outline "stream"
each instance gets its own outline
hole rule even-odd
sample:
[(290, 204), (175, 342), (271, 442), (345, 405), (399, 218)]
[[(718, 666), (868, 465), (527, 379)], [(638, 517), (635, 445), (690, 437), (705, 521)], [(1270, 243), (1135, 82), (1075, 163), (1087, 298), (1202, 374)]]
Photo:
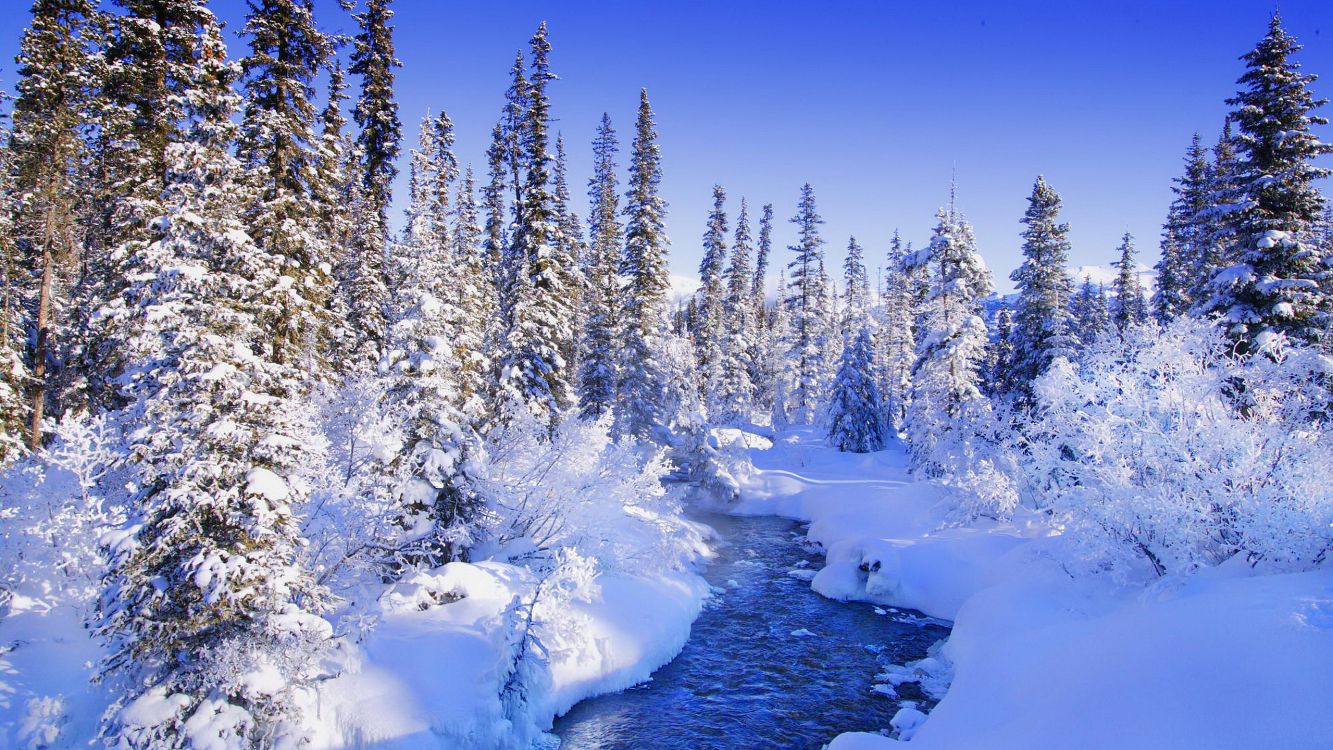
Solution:
[(840, 732), (886, 730), (903, 700), (913, 700), (919, 708), (931, 704), (913, 685), (901, 686), (899, 701), (872, 691), (873, 678), (886, 663), (900, 664), (926, 656), (927, 648), (949, 632), (916, 612), (827, 599), (812, 591), (807, 578), (822, 565), (822, 556), (807, 543), (799, 523), (771, 516), (741, 517), (697, 512), (694, 517), (717, 530), (716, 556), (703, 573), (715, 592), (696, 621), (683, 651), (645, 683), (625, 691), (583, 701), (556, 722), (552, 731), (561, 739), (561, 750), (594, 750), (820, 748)]

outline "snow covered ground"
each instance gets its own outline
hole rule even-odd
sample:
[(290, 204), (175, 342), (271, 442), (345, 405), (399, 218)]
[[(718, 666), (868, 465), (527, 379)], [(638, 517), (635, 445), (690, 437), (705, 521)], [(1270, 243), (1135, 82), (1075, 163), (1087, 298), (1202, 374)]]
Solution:
[[(1061, 569), (1058, 533), (1030, 515), (1005, 523), (983, 522), (961, 528), (944, 526), (952, 505), (937, 486), (911, 482), (901, 448), (865, 455), (841, 454), (823, 445), (822, 436), (810, 430), (781, 435), (771, 450), (753, 450), (754, 473), (743, 482), (741, 513), (776, 513), (811, 522), (809, 536), (827, 549), (828, 564), (811, 582), (826, 596), (913, 608), (954, 622), (954, 632), (937, 657), (907, 670), (928, 681), (953, 678), (945, 697), (920, 727), (914, 712), (906, 711), (894, 722), (914, 748), (985, 748), (1326, 748), (1333, 747), (1333, 704), (1327, 699), (1327, 676), (1333, 673), (1333, 571), (1257, 576), (1245, 562), (1235, 561), (1188, 578), (1167, 577), (1149, 586), (1117, 584), (1095, 576), (1075, 580)], [(871, 750), (896, 746), (898, 741), (880, 735), (842, 734), (829, 750)]]

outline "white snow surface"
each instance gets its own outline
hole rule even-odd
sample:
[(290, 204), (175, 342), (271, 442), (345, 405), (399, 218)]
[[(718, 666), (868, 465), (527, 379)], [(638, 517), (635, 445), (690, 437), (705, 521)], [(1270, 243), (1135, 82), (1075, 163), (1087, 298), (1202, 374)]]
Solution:
[[(818, 431), (795, 430), (778, 438), (772, 451), (753, 451), (754, 472), (743, 482), (740, 513), (775, 513), (810, 522), (809, 537), (827, 549), (828, 563), (811, 584), (826, 596), (911, 608), (954, 622), (954, 631), (939, 653), (955, 670), (951, 687), (923, 724), (905, 713), (898, 729), (919, 750), (966, 748), (1052, 750), (1140, 747), (1238, 749), (1278, 747), (1296, 750), (1333, 747), (1333, 704), (1327, 697), (1327, 676), (1333, 673), (1333, 570), (1261, 576), (1240, 559), (1186, 578), (1166, 577), (1148, 586), (1119, 584), (1095, 575), (1074, 580), (1060, 568), (1058, 532), (1035, 515), (949, 528), (950, 499), (935, 485), (911, 481), (900, 445), (872, 455), (841, 454), (825, 446)], [(833, 740), (828, 750), (876, 750), (898, 746), (901, 741), (877, 734), (847, 733)]]

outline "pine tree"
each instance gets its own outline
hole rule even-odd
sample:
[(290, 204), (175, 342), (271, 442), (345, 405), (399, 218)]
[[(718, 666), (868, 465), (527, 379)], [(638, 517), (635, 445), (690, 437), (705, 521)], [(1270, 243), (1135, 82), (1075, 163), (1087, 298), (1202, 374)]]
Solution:
[(590, 240), (586, 265), (587, 289), (586, 305), (587, 316), (583, 334), (579, 399), (582, 417), (597, 419), (612, 409), (615, 404), (620, 326), (620, 284), (619, 269), (623, 230), (619, 220), (619, 206), (615, 170), (615, 155), (619, 147), (609, 115), (604, 113), (593, 142), (593, 175), (588, 184)]
[(1023, 263), (1010, 276), (1018, 291), (1014, 315), (1014, 367), (1005, 380), (1005, 392), (1016, 393), (1022, 401), (1029, 395), (1031, 383), (1058, 357), (1072, 358), (1075, 343), (1070, 333), (1069, 305), (1073, 285), (1067, 270), (1069, 243), (1066, 236), (1070, 227), (1057, 221), (1061, 200), (1040, 175), (1036, 180), (1023, 220)]
[(767, 272), (770, 260), (772, 246), (773, 204), (764, 204), (759, 229), (753, 294), (757, 313), (762, 314), (767, 306), (766, 300), (767, 294)]
[(821, 402), (826, 350), (830, 342), (826, 335), (822, 298), (826, 291), (823, 269), (823, 241), (818, 232), (818, 225), (824, 223), (817, 213), (813, 188), (808, 183), (803, 186), (797, 214), (791, 221), (798, 226), (798, 243), (790, 248), (797, 255), (788, 265), (791, 275), (784, 301), (790, 316), (791, 333), (787, 355), (794, 369), (787, 404), (787, 413), (794, 423), (809, 424)]
[(499, 293), (506, 288), (506, 280), (504, 260), (508, 243), (506, 234), (507, 222), (505, 216), (505, 144), (503, 127), (499, 123), (493, 128), (491, 144), (487, 151), (488, 181), (482, 191), (485, 214), (485, 231), (483, 243), (485, 257), (500, 306), (498, 313), (500, 321), (509, 321), (506, 299)]
[[(16, 239), (14, 216), (16, 200), (12, 184), (12, 151), (0, 148), (0, 467), (7, 466), (25, 451), (28, 428), (28, 413), (30, 406), (25, 393), (28, 386), (29, 370), (24, 358), (26, 343), (24, 296), (25, 269)], [(0, 142), (10, 143), (10, 133), (7, 128), (0, 130)]]
[(696, 293), (697, 305), (697, 318), (693, 333), (699, 381), (696, 385), (707, 402), (710, 394), (716, 394), (723, 375), (723, 312), (725, 305), (726, 286), (724, 280), (727, 250), (725, 237), (729, 229), (725, 209), (726, 192), (719, 184), (713, 187), (713, 202), (703, 239), (703, 256), (699, 265), (700, 287)]
[(916, 262), (929, 269), (929, 282), (906, 416), (907, 443), (914, 467), (928, 476), (940, 477), (965, 468), (957, 464), (968, 459), (977, 422), (989, 409), (989, 402), (980, 390), (980, 369), (985, 359), (988, 335), (981, 314), (981, 301), (991, 290), (990, 275), (976, 249), (971, 226), (952, 208), (940, 211), (930, 244)]
[(53, 385), (61, 373), (55, 367), (60, 349), (59, 328), (67, 303), (65, 291), (78, 258), (76, 215), (80, 209), (79, 182), (83, 149), (81, 122), (88, 86), (88, 53), (82, 37), (94, 8), (88, 0), (39, 0), (32, 5), (32, 21), (20, 44), (17, 90), (10, 147), (16, 199), (15, 232), (24, 263), (38, 281), (27, 355), (30, 368), (29, 445), (35, 449), (42, 444), (42, 422), (50, 406), (58, 414)]
[(756, 359), (758, 355), (757, 329), (752, 298), (754, 277), (751, 262), (751, 236), (747, 201), (742, 197), (741, 208), (737, 220), (732, 253), (725, 277), (726, 289), (722, 314), (722, 351), (721, 380), (715, 393), (711, 392), (710, 414), (720, 422), (736, 422), (749, 419), (754, 398), (754, 379), (758, 376)]
[(298, 0), (254, 0), (242, 32), (249, 37), (250, 53), (242, 62), (245, 103), (239, 150), (256, 191), (244, 218), (254, 240), (266, 253), (286, 259), (285, 267), (272, 288), (263, 290), (262, 328), (270, 335), (267, 343), (279, 363), (302, 363), (307, 372), (323, 373), (322, 358), (328, 334), (328, 298), (332, 291), (332, 258), (328, 243), (310, 220), (320, 212), (316, 197), (317, 160), (313, 142), (314, 108), (312, 82), (331, 52), (329, 39), (317, 29), (309, 3)]
[(1207, 172), (1204, 191), (1203, 208), (1195, 219), (1203, 236), (1203, 248), (1193, 259), (1192, 280), (1189, 292), (1193, 304), (1191, 313), (1207, 316), (1212, 295), (1209, 286), (1217, 272), (1234, 264), (1239, 230), (1239, 214), (1237, 210), (1244, 200), (1239, 188), (1240, 165), (1236, 139), (1232, 132), (1232, 119), (1228, 115), (1218, 140), (1213, 149), (1213, 161)]
[(586, 250), (581, 222), (571, 204), (567, 176), (567, 168), (563, 137), (558, 134), (556, 141), (556, 153), (554, 175), (554, 209), (559, 232), (555, 235), (556, 249), (560, 267), (565, 275), (566, 304), (573, 313), (572, 335), (566, 339), (566, 347), (561, 354), (572, 377), (580, 371), (581, 365), (579, 361), (579, 339), (586, 326), (586, 307), (584, 303), (586, 293), (587, 281), (584, 271)]
[(1112, 318), (1118, 330), (1122, 332), (1133, 326), (1141, 325), (1149, 318), (1144, 292), (1138, 274), (1132, 235), (1126, 232), (1122, 238), (1119, 260), (1112, 265), (1118, 270), (1114, 283), (1115, 301)]
[(1209, 253), (1208, 240), (1203, 218), (1205, 214), (1209, 165), (1199, 136), (1196, 132), (1186, 154), (1184, 173), (1172, 188), (1175, 196), (1169, 209), (1161, 244), (1161, 258), (1155, 267), (1157, 280), (1152, 305), (1157, 320), (1166, 323), (1189, 310), (1192, 303), (1193, 274), (1199, 259)]
[(350, 287), (356, 262), (354, 240), (359, 230), (358, 216), (363, 194), (357, 169), (353, 139), (346, 131), (347, 123), (342, 111), (343, 103), (348, 98), (341, 63), (335, 60), (329, 70), (328, 94), (326, 105), (319, 118), (321, 127), (316, 153), (316, 177), (313, 188), (314, 198), (319, 209), (318, 220), (321, 235), (327, 240), (333, 272), (334, 292), (327, 301), (329, 315), (333, 329), (331, 333), (332, 363), (341, 372), (347, 373), (353, 364), (359, 364), (354, 354), (358, 346), (355, 333), (348, 324), (351, 314), (351, 296)]
[(366, 10), (354, 16), (361, 29), (355, 37), (349, 72), (362, 78), (361, 94), (354, 112), (355, 120), (361, 129), (358, 139), (362, 161), (362, 177), (368, 207), (374, 215), (365, 218), (378, 220), (380, 227), (387, 229), (387, 212), (392, 182), (398, 171), (394, 163), (399, 153), (401, 133), (397, 104), (393, 95), (394, 69), (402, 64), (395, 58), (390, 21), (394, 15), (390, 8), (391, 0), (367, 0)]
[(864, 260), (864, 251), (856, 241), (855, 237), (851, 237), (844, 262), (844, 320), (843, 331), (849, 335), (863, 325), (871, 305), (869, 282)]
[(910, 389), (912, 368), (915, 362), (916, 338), (915, 314), (916, 310), (912, 274), (908, 267), (908, 252), (895, 229), (890, 247), (887, 262), (882, 319), (878, 331), (883, 361), (882, 375), (883, 383), (881, 391), (886, 403), (886, 413), (892, 425), (901, 427), (905, 415)]
[(451, 294), (452, 316), (450, 323), (450, 334), (453, 346), (453, 359), (457, 368), (458, 407), (467, 425), (477, 429), (488, 422), (490, 415), (486, 407), (493, 399), (489, 379), (491, 364), (488, 337), (497, 309), (497, 302), (487, 263), (475, 194), (475, 180), (470, 165), (458, 187), (450, 259), (453, 269), (453, 283), (447, 286)]
[(123, 291), (124, 277), (120, 267), (125, 257), (136, 251), (126, 243), (141, 242), (149, 222), (161, 213), (160, 197), (165, 185), (167, 147), (182, 138), (184, 91), (189, 84), (200, 29), (213, 18), (201, 0), (115, 0), (121, 13), (95, 16), (93, 25), (103, 38), (96, 40), (103, 49), (90, 67), (89, 84), (94, 87), (87, 114), (90, 137), (88, 203), (81, 274), (75, 290), (68, 367), (79, 372), (67, 383), (97, 405), (115, 407), (116, 388), (106, 379), (119, 369), (119, 333), (106, 328), (98, 311)]
[[(300, 394), (302, 372), (238, 342), (262, 342), (262, 296), (284, 270), (287, 259), (264, 252), (245, 233), (239, 211), (247, 204), (240, 163), (232, 156), (235, 68), (226, 62), (220, 29), (211, 24), (202, 45), (194, 87), (186, 96), (196, 120), (186, 141), (168, 149), (166, 216), (154, 224), (154, 238), (127, 261), (128, 283), (121, 308), (128, 317), (126, 389), (138, 424), (131, 451), (139, 476), (127, 541), (114, 544), (97, 631), (111, 643), (103, 675), (119, 677), (127, 692), (105, 715), (104, 734), (111, 745), (127, 748), (191, 748), (196, 725), (208, 725), (211, 741), (253, 746), (299, 741), (291, 696), (293, 684), (306, 679), (332, 629), (317, 615), (329, 596), (298, 564), (301, 543), (295, 509), (305, 500), (309, 479), (319, 473), (320, 457)], [(254, 686), (247, 677), (260, 669), (282, 680), (275, 688)], [(141, 719), (143, 703), (170, 711), (150, 726)]]
[(512, 256), (522, 270), (514, 286), (512, 320), (506, 332), (506, 350), (500, 366), (501, 408), (518, 404), (539, 417), (553, 422), (573, 400), (569, 379), (569, 364), (561, 354), (573, 350), (572, 269), (559, 251), (563, 241), (550, 185), (547, 127), (550, 117), (546, 86), (557, 77), (550, 72), (546, 24), (542, 23), (532, 38), (532, 71), (527, 83), (527, 97), (520, 137), (524, 179), (511, 246)]
[(669, 281), (666, 259), (667, 238), (664, 230), (666, 204), (659, 194), (661, 175), (660, 152), (651, 108), (645, 89), (641, 91), (624, 211), (626, 218), (625, 245), (621, 260), (623, 329), (618, 395), (617, 433), (651, 439), (666, 424), (662, 401), (667, 384), (667, 371), (658, 358), (664, 333), (666, 297)]
[(888, 438), (888, 429), (881, 411), (883, 400), (874, 371), (874, 347), (869, 329), (863, 326), (844, 350), (840, 366), (834, 379), (830, 398), (828, 435), (831, 443), (840, 450), (861, 453), (883, 450)]
[(1071, 312), (1074, 322), (1074, 332), (1082, 344), (1087, 345), (1091, 344), (1110, 327), (1111, 321), (1108, 303), (1102, 285), (1093, 285), (1090, 277), (1085, 276), (1083, 283), (1071, 302)]
[(1316, 77), (1302, 73), (1292, 57), (1301, 47), (1283, 29), (1276, 13), (1263, 40), (1243, 57), (1248, 68), (1237, 82), (1244, 88), (1227, 103), (1237, 107), (1231, 116), (1238, 129), (1236, 140), (1240, 155), (1237, 178), (1239, 210), (1233, 212), (1237, 243), (1233, 264), (1212, 277), (1208, 309), (1223, 316), (1223, 323), (1241, 353), (1269, 348), (1278, 334), (1296, 342), (1317, 343), (1328, 324), (1333, 302), (1326, 293), (1331, 271), (1316, 251), (1315, 231), (1326, 203), (1314, 183), (1331, 172), (1315, 165), (1315, 159), (1333, 152), (1333, 146), (1318, 140), (1311, 126), (1328, 124), (1326, 119), (1311, 113), (1326, 102), (1314, 98), (1308, 88)]

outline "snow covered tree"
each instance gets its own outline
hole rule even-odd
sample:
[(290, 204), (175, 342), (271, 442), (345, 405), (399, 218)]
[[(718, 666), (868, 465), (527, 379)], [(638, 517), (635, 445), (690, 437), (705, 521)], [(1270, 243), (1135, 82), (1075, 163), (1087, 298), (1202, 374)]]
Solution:
[[(25, 271), (16, 238), (14, 219), (15, 197), (12, 184), (11, 153), (8, 149), (0, 149), (0, 467), (6, 466), (24, 452), (28, 428), (28, 411), (30, 405), (24, 392), (28, 386), (29, 371), (23, 355), (26, 347), (25, 311), (23, 302)], [(0, 130), (0, 142), (10, 142), (8, 129)]]
[(619, 219), (619, 206), (614, 161), (618, 146), (614, 129), (608, 114), (604, 113), (593, 142), (593, 175), (589, 182), (589, 245), (586, 263), (587, 293), (585, 300), (586, 313), (581, 356), (579, 401), (582, 417), (596, 419), (611, 410), (615, 402), (618, 363), (620, 299), (619, 265), (623, 231)]
[(849, 335), (863, 324), (869, 311), (871, 303), (869, 281), (864, 259), (864, 251), (853, 236), (851, 236), (844, 262), (844, 287), (843, 331)]
[(1201, 257), (1207, 256), (1210, 251), (1204, 218), (1207, 207), (1208, 160), (1200, 139), (1196, 132), (1185, 157), (1185, 169), (1183, 175), (1175, 180), (1172, 189), (1175, 195), (1168, 212), (1168, 217), (1163, 229), (1160, 259), (1156, 265), (1156, 284), (1152, 304), (1155, 316), (1159, 322), (1166, 323), (1189, 310), (1192, 303), (1191, 291), (1194, 286), (1194, 272)]
[(719, 184), (713, 187), (713, 203), (703, 237), (703, 255), (699, 265), (700, 287), (696, 293), (697, 315), (692, 331), (698, 368), (700, 393), (711, 400), (711, 394), (717, 393), (723, 374), (723, 341), (725, 334), (723, 324), (726, 290), (725, 280), (727, 247), (726, 238), (728, 227), (725, 209), (726, 193)]
[(1014, 365), (1004, 384), (1006, 393), (1015, 393), (1023, 401), (1030, 393), (1030, 383), (1057, 357), (1072, 358), (1075, 343), (1071, 335), (1069, 306), (1073, 284), (1067, 270), (1069, 248), (1067, 224), (1057, 223), (1061, 201), (1057, 193), (1039, 176), (1036, 181), (1023, 220), (1023, 262), (1010, 276), (1019, 294), (1014, 307)]
[(794, 424), (809, 424), (821, 404), (825, 377), (825, 354), (830, 342), (826, 329), (827, 319), (823, 299), (826, 289), (823, 267), (823, 241), (818, 232), (818, 225), (824, 223), (816, 211), (814, 191), (808, 183), (803, 186), (797, 214), (791, 221), (798, 226), (798, 242), (789, 248), (797, 255), (788, 265), (791, 275), (783, 302), (788, 309), (791, 329), (786, 355), (793, 367), (793, 376), (787, 396), (787, 411)]
[(1239, 229), (1237, 208), (1243, 200), (1239, 187), (1240, 165), (1237, 142), (1232, 131), (1232, 118), (1227, 116), (1218, 140), (1213, 148), (1213, 159), (1206, 174), (1202, 212), (1195, 217), (1203, 237), (1203, 246), (1193, 259), (1192, 283), (1189, 290), (1193, 314), (1206, 316), (1211, 296), (1209, 286), (1216, 273), (1234, 262)]
[(1292, 57), (1301, 47), (1282, 28), (1279, 16), (1274, 13), (1265, 38), (1244, 57), (1247, 69), (1238, 82), (1244, 88), (1227, 103), (1237, 107), (1230, 116), (1237, 128), (1236, 142), (1240, 156), (1236, 178), (1237, 192), (1231, 217), (1236, 231), (1234, 261), (1213, 276), (1205, 309), (1222, 316), (1223, 324), (1241, 353), (1271, 346), (1278, 334), (1293, 341), (1313, 343), (1323, 334), (1333, 309), (1326, 287), (1331, 271), (1317, 252), (1315, 231), (1325, 204), (1315, 182), (1330, 173), (1314, 161), (1333, 152), (1333, 145), (1321, 142), (1311, 129), (1328, 121), (1311, 113), (1326, 102), (1314, 98), (1308, 88), (1316, 76), (1303, 74)]
[(332, 628), (318, 614), (329, 596), (297, 562), (302, 547), (296, 513), (323, 458), (301, 395), (303, 372), (265, 346), (261, 299), (284, 271), (288, 259), (257, 247), (244, 230), (240, 212), (247, 203), (240, 164), (232, 155), (235, 69), (227, 61), (219, 27), (210, 25), (202, 43), (194, 86), (185, 96), (196, 119), (187, 140), (168, 149), (166, 215), (154, 223), (154, 239), (128, 260), (128, 284), (120, 310), (128, 319), (126, 389), (138, 427), (131, 435), (131, 456), (139, 474), (130, 524), (110, 539), (111, 567), (105, 582), (98, 632), (110, 642), (103, 677), (119, 679), (126, 693), (107, 710), (103, 730), (109, 744), (125, 748), (186, 748), (214, 742), (239, 747), (302, 741), (291, 693), (310, 673)]
[(26, 266), (38, 280), (27, 353), (30, 370), (29, 445), (35, 449), (42, 443), (42, 423), (50, 406), (58, 414), (60, 405), (54, 402), (59, 346), (58, 336), (67, 300), (64, 293), (78, 256), (76, 217), (81, 205), (77, 188), (84, 150), (80, 131), (88, 84), (88, 52), (82, 37), (94, 7), (86, 0), (39, 0), (32, 5), (32, 20), (19, 45), (17, 90), (10, 143), (15, 196), (15, 236)]
[(500, 412), (519, 405), (552, 423), (573, 400), (569, 366), (562, 353), (573, 351), (573, 283), (575, 270), (560, 251), (563, 242), (550, 183), (551, 156), (548, 149), (549, 102), (546, 91), (549, 82), (556, 79), (549, 66), (550, 47), (544, 22), (531, 39), (532, 69), (526, 85), (526, 105), (521, 122), (520, 140), (523, 180), (510, 251), (519, 271), (512, 290), (512, 318), (506, 330), (505, 350), (500, 365)]
[(1088, 345), (1092, 343), (1109, 328), (1111, 321), (1109, 306), (1102, 286), (1093, 284), (1090, 277), (1085, 276), (1083, 283), (1071, 302), (1071, 313), (1074, 323), (1074, 332), (1081, 344)]
[(753, 296), (757, 319), (763, 319), (767, 308), (767, 274), (772, 248), (773, 204), (764, 204), (759, 228), (755, 274), (753, 285)]
[(559, 230), (555, 236), (556, 248), (560, 268), (565, 269), (567, 304), (574, 314), (572, 333), (566, 340), (566, 349), (561, 353), (573, 381), (581, 366), (579, 360), (580, 350), (579, 339), (586, 326), (586, 313), (585, 298), (587, 283), (585, 272), (586, 245), (580, 220), (570, 201), (571, 197), (568, 184), (566, 157), (562, 135), (557, 134), (554, 168), (554, 211)]
[(274, 279), (274, 286), (261, 292), (264, 303), (260, 316), (276, 361), (283, 363), (302, 363), (308, 373), (323, 373), (321, 360), (328, 332), (327, 305), (332, 289), (332, 267), (328, 240), (316, 231), (319, 207), (311, 183), (316, 177), (317, 160), (313, 144), (313, 81), (331, 52), (330, 40), (316, 27), (310, 4), (301, 0), (254, 0), (242, 32), (249, 37), (250, 54), (241, 61), (245, 102), (239, 149), (254, 191), (244, 221), (256, 243), (267, 253), (287, 259), (282, 273)]
[(458, 188), (450, 255), (453, 267), (453, 283), (447, 286), (452, 306), (451, 333), (458, 376), (458, 404), (467, 424), (475, 428), (485, 424), (490, 416), (487, 406), (492, 400), (490, 379), (491, 359), (488, 335), (498, 307), (494, 288), (486, 262), (485, 248), (482, 239), (483, 229), (479, 222), (473, 171), (469, 165)]
[(882, 450), (888, 441), (888, 428), (881, 410), (883, 402), (874, 370), (874, 347), (869, 329), (863, 326), (843, 352), (840, 366), (833, 381), (828, 412), (828, 434), (830, 443), (840, 450), (861, 453)]
[(981, 301), (991, 290), (991, 277), (975, 246), (971, 227), (953, 208), (940, 210), (931, 240), (918, 262), (929, 270), (929, 283), (907, 411), (905, 432), (913, 466), (927, 477), (947, 477), (964, 473), (975, 454), (978, 423), (990, 413), (989, 401), (980, 391), (980, 369), (985, 359), (988, 334), (981, 313)]
[(394, 98), (394, 68), (402, 66), (395, 56), (390, 22), (394, 14), (390, 8), (391, 0), (367, 0), (365, 10), (354, 15), (361, 29), (355, 37), (349, 72), (362, 78), (361, 94), (354, 111), (355, 120), (361, 129), (357, 141), (361, 157), (362, 177), (368, 209), (374, 214), (366, 219), (377, 219), (382, 230), (387, 232), (387, 211), (391, 193), (391, 184), (397, 173), (395, 161), (399, 153), (401, 132), (397, 103)]
[(902, 425), (910, 391), (911, 373), (916, 357), (915, 303), (912, 274), (907, 265), (908, 249), (904, 247), (899, 235), (895, 230), (891, 243), (887, 263), (881, 319), (877, 332), (882, 361), (881, 375), (882, 381), (881, 393), (885, 400), (885, 411), (891, 424), (898, 428)]
[(753, 273), (751, 265), (751, 236), (747, 201), (743, 197), (737, 221), (731, 258), (726, 270), (726, 289), (722, 314), (722, 353), (721, 378), (716, 392), (710, 391), (709, 415), (715, 422), (734, 422), (749, 419), (754, 396), (754, 379), (758, 375), (756, 359), (759, 355), (753, 296)]
[(1111, 318), (1117, 329), (1123, 332), (1126, 328), (1143, 324), (1148, 318), (1148, 311), (1144, 293), (1138, 274), (1132, 235), (1126, 232), (1122, 238), (1119, 259), (1112, 265), (1118, 270), (1113, 286), (1115, 297)]
[(660, 152), (651, 108), (645, 88), (641, 93), (630, 165), (625, 210), (625, 246), (621, 259), (623, 328), (618, 393), (617, 433), (649, 439), (666, 424), (662, 402), (667, 383), (667, 374), (657, 355), (665, 331), (666, 295), (670, 285), (666, 262), (667, 240), (664, 227), (666, 204), (659, 194), (661, 177)]

